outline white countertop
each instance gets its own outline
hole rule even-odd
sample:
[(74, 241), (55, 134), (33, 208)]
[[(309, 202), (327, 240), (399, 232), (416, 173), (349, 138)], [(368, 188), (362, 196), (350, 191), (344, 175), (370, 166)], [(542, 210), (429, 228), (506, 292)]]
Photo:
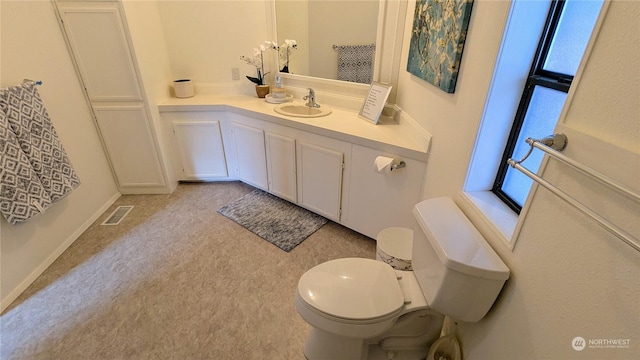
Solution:
[[(356, 111), (349, 110), (328, 106), (332, 111), (330, 115), (314, 118), (305, 118), (282, 115), (275, 112), (274, 108), (279, 105), (269, 103), (254, 96), (242, 95), (206, 95), (198, 94), (190, 98), (171, 98), (158, 102), (159, 112), (202, 111), (229, 111), (254, 117), (267, 121), (362, 145), (376, 148), (422, 161), (427, 160), (431, 136), (416, 125), (411, 124), (412, 120), (401, 119), (399, 124), (381, 124), (375, 125), (359, 117)], [(294, 99), (292, 104), (304, 104), (300, 100)]]

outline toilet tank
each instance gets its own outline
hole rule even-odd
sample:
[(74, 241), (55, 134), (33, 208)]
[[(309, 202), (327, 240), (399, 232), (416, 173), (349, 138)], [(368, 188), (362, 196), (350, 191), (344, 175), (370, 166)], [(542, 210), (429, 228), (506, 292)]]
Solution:
[(475, 322), (483, 318), (494, 302), (508, 277), (510, 272), (508, 268), (456, 205), (451, 198), (444, 197), (427, 200), (419, 203), (412, 209), (417, 225), (414, 230), (412, 261), (414, 273), (430, 307), (443, 314), (462, 321)]

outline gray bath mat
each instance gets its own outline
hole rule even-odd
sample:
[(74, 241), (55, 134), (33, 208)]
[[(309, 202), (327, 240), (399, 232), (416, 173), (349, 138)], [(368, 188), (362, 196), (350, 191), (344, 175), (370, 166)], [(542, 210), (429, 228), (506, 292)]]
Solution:
[(250, 231), (275, 245), (286, 252), (290, 251), (329, 221), (323, 217), (263, 191), (257, 189), (237, 200), (217, 210), (222, 215), (236, 222)]

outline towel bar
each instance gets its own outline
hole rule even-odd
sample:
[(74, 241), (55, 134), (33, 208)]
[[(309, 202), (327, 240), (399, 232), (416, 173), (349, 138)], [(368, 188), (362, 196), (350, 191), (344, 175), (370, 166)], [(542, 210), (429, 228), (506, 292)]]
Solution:
[(535, 147), (554, 158), (570, 166), (608, 186), (626, 195), (636, 201), (640, 201), (640, 196), (633, 191), (607, 176), (559, 153), (562, 150), (566, 147), (567, 140), (565, 134), (556, 134), (540, 140), (529, 138), (525, 141), (531, 146), (528, 152), (522, 159), (518, 161), (511, 159), (507, 161), (510, 166), (518, 170), (566, 202), (573, 206), (598, 223), (598, 224), (636, 250), (640, 252), (640, 242), (628, 233), (611, 223), (575, 199), (520, 164), (528, 158)]
[(23, 79), (23, 83), (34, 83), (36, 85), (41, 85), (44, 83), (40, 80), (35, 81), (33, 80), (27, 79)]

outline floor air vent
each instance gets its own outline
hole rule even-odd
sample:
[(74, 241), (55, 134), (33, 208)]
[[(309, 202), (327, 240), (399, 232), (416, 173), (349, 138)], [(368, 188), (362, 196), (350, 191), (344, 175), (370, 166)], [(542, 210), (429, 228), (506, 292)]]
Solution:
[(101, 225), (118, 225), (124, 218), (134, 207), (135, 206), (118, 206), (112, 213)]

